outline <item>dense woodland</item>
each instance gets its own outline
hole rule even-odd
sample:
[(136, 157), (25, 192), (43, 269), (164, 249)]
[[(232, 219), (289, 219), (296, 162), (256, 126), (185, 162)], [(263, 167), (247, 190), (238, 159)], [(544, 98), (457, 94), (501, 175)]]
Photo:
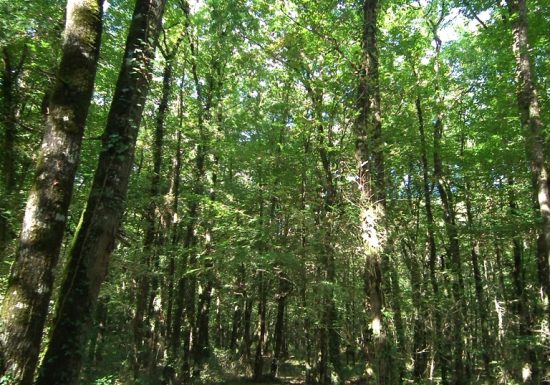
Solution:
[(0, 385), (143, 385), (275, 383), (328, 384), (550, 384), (550, 201), (548, 173), (550, 106), (550, 2), (546, 0), (188, 0), (0, 0), (0, 301)]

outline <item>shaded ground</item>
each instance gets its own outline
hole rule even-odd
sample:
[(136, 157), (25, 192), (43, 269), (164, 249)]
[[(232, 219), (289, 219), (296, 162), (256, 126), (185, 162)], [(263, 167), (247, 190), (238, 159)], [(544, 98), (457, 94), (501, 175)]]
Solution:
[[(218, 385), (304, 385), (303, 378), (293, 377), (283, 377), (278, 379), (273, 380), (273, 379), (260, 382), (255, 382), (250, 379), (246, 378), (239, 378), (229, 379)], [(363, 385), (367, 383), (364, 380), (360, 378), (353, 378), (345, 382), (346, 385)]]
[(250, 379), (246, 378), (236, 378), (232, 379), (229, 379), (219, 385), (303, 385), (303, 380), (300, 378), (287, 378), (273, 379), (267, 380), (260, 382), (255, 382)]

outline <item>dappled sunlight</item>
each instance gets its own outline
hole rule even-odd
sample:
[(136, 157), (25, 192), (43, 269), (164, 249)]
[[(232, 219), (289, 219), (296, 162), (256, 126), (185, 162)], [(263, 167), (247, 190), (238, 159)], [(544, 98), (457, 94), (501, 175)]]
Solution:
[(338, 0), (34, 0), (0, 1), (0, 346), (0, 385), (263, 385), (541, 384), (549, 374), (546, 363), (550, 329), (549, 296), (550, 202), (547, 163), (548, 88), (550, 11), (547, 0), (458, 1)]

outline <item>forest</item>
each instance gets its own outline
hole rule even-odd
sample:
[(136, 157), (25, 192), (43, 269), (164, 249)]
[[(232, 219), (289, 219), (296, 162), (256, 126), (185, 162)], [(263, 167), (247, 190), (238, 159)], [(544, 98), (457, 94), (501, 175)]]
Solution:
[(0, 385), (203, 385), (277, 384), (285, 385), (511, 384), (550, 384), (550, 189), (548, 157), (550, 146), (550, 0), (0, 0)]

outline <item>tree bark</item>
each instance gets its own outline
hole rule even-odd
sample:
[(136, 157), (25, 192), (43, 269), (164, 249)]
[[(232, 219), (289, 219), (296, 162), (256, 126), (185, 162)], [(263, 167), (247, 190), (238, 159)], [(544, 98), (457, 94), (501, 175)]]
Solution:
[(358, 90), (358, 100), (359, 118), (354, 126), (355, 140), (355, 156), (358, 164), (361, 214), (361, 233), (365, 256), (365, 268), (364, 272), (366, 303), (369, 325), (368, 329), (372, 343), (369, 353), (369, 365), (372, 369), (373, 379), (379, 385), (386, 385), (390, 378), (390, 369), (385, 356), (387, 344), (384, 318), (382, 312), (383, 304), (381, 263), (385, 245), (385, 191), (381, 113), (380, 104), (378, 48), (376, 35), (379, 4), (378, 0), (364, 0), (362, 4), (363, 25), (362, 46), (362, 58)]
[(36, 385), (74, 385), (78, 380), (87, 333), (101, 284), (107, 272), (109, 260), (115, 246), (117, 232), (119, 231), (134, 157), (135, 145), (148, 90), (152, 63), (164, 8), (165, 0), (137, 0), (127, 40), (124, 58), (102, 141), (102, 148), (88, 201), (69, 252), (69, 261), (58, 299), (50, 339)]
[(72, 195), (74, 179), (79, 162), (81, 145), (88, 111), (92, 96), (97, 65), (102, 27), (102, 0), (70, 0), (67, 4), (67, 14), (61, 60), (58, 68), (57, 79), (52, 95), (33, 185), (28, 200), (14, 264), (10, 275), (7, 292), (2, 308), (1, 321), (0, 350), (3, 350), (5, 364), (0, 373), (10, 375), (16, 384), (31, 384), (36, 366), (54, 278), (54, 274), (63, 238), (68, 209)]
[[(544, 129), (541, 117), (538, 94), (536, 88), (536, 81), (532, 66), (529, 50), (527, 6), (525, 0), (507, 0), (512, 24), (512, 31), (513, 43), (512, 48), (516, 64), (517, 101), (520, 117), (520, 122), (525, 134), (528, 156), (532, 178), (534, 204), (538, 212), (539, 226), (539, 238), (537, 242), (537, 257), (539, 280), (543, 297), (541, 303), (548, 303), (550, 296), (549, 250), (550, 244), (550, 198), (548, 170), (545, 164), (545, 144)], [(550, 306), (546, 305), (547, 316), (550, 323)]]

